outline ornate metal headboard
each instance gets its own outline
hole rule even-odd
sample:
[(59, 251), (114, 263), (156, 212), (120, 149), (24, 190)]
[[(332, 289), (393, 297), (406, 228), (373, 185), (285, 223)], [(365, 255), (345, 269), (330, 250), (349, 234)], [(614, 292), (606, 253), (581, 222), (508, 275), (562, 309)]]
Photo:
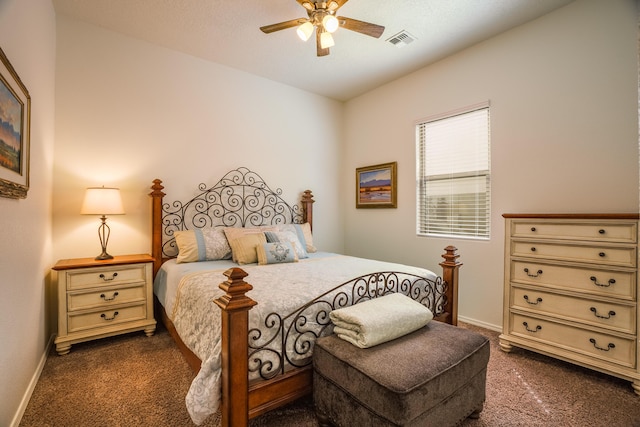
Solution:
[(177, 256), (177, 247), (173, 236), (175, 231), (217, 226), (238, 227), (311, 222), (312, 218), (311, 211), (313, 200), (310, 189), (304, 192), (301, 204), (291, 205), (282, 198), (282, 189), (278, 188), (273, 190), (266, 184), (260, 175), (244, 167), (240, 167), (225, 174), (216, 184), (209, 188), (201, 183), (198, 187), (199, 194), (186, 202), (178, 201), (163, 203), (162, 180), (156, 179), (152, 187), (153, 207), (153, 255), (157, 261), (156, 266), (160, 266), (163, 260)]

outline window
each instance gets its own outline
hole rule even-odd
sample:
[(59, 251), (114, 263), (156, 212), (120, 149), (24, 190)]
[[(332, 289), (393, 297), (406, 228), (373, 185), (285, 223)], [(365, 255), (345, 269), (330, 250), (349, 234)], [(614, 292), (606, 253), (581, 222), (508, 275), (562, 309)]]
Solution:
[(468, 108), (419, 121), (416, 126), (417, 153), (417, 235), (438, 236), (489, 239), (490, 235), (490, 141), (489, 108), (488, 102)]

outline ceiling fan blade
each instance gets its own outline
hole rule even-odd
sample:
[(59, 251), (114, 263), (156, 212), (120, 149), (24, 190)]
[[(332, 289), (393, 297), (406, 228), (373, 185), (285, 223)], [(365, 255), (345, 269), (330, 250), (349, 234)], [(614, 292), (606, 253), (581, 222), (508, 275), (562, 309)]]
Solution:
[(294, 27), (298, 26), (306, 22), (308, 20), (304, 18), (300, 18), (291, 20), (275, 24), (264, 26), (259, 29), (268, 34), (274, 32)]
[(329, 48), (322, 48), (321, 43), (321, 35), (323, 31), (317, 28), (316, 33), (316, 34), (317, 56), (320, 57), (329, 55), (330, 51)]
[(385, 27), (379, 25), (357, 20), (355, 19), (344, 17), (337, 17), (341, 27), (346, 29), (364, 34), (372, 37), (379, 38), (385, 30)]

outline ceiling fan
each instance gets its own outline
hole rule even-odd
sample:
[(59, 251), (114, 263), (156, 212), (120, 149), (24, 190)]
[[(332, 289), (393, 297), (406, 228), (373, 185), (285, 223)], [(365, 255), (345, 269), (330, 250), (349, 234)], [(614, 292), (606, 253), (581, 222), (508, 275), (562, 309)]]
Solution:
[(315, 28), (316, 34), (317, 56), (325, 56), (330, 53), (329, 48), (335, 44), (331, 34), (340, 27), (376, 38), (380, 37), (384, 31), (385, 27), (383, 26), (336, 15), (337, 10), (345, 4), (348, 0), (313, 1), (309, 0), (295, 0), (306, 9), (309, 18), (303, 18), (295, 19), (275, 24), (259, 27), (266, 34), (298, 26), (297, 31), (298, 36), (304, 41), (308, 40), (312, 34)]

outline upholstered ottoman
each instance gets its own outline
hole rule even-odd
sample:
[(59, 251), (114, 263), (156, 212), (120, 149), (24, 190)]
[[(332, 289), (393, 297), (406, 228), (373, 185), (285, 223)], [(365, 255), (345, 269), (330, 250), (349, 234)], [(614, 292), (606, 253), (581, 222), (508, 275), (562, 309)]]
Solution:
[(320, 338), (316, 341), (313, 358), (314, 375), (313, 394), (317, 415), (322, 425), (355, 426), (437, 426), (441, 427), (457, 425), (471, 415), (477, 416), (482, 411), (485, 398), (486, 370), (490, 351), (489, 340), (485, 337), (470, 330), (432, 321), (421, 329), (399, 338), (370, 348), (360, 348), (333, 335)]

